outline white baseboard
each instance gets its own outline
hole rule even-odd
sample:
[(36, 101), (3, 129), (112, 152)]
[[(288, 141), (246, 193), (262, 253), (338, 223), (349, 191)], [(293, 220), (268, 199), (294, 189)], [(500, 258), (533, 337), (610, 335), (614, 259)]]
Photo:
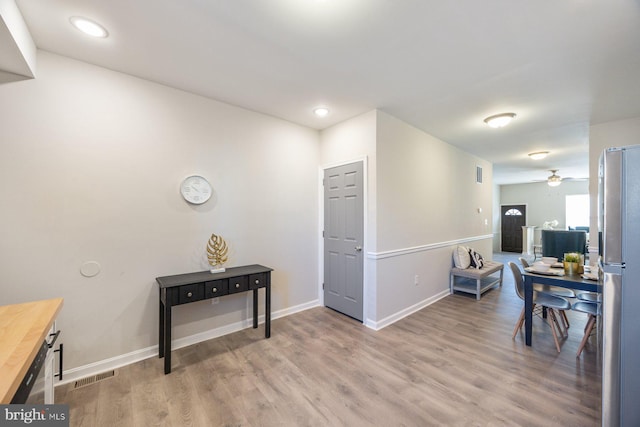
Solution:
[[(77, 380), (83, 378), (118, 368), (146, 359), (158, 356), (158, 346), (156, 345), (128, 353), (64, 371), (63, 376), (63, 380), (56, 382), (55, 386), (66, 384)], [(177, 339), (172, 341), (171, 348), (174, 350), (252, 327), (252, 320), (245, 320), (200, 333)], [(280, 318), (309, 309), (320, 306), (319, 299), (306, 303), (273, 312), (271, 316), (272, 320)], [(264, 323), (264, 315), (260, 315), (259, 320), (260, 324)]]
[(364, 325), (377, 331), (398, 321), (428, 306), (451, 294), (448, 288), (441, 292), (414, 305), (400, 311), (377, 322), (367, 319)]

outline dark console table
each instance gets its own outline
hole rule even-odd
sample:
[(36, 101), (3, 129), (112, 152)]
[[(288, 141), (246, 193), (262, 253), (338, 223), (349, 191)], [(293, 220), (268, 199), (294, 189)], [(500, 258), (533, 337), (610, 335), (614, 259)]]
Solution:
[(273, 269), (259, 265), (248, 265), (239, 267), (227, 268), (225, 272), (213, 273), (206, 271), (161, 277), (156, 278), (159, 288), (159, 358), (165, 358), (164, 365), (165, 374), (171, 373), (171, 308), (174, 306), (236, 293), (253, 291), (253, 328), (258, 328), (258, 289), (264, 287), (266, 292), (265, 299), (265, 338), (270, 338), (270, 322), (271, 312), (270, 305), (271, 293), (270, 274)]

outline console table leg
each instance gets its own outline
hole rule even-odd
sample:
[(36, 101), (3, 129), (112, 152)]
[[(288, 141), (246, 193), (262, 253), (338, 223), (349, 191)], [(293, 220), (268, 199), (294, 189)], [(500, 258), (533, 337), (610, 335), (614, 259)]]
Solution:
[(171, 371), (171, 306), (165, 303), (164, 320), (165, 320), (164, 327), (165, 334), (164, 335), (164, 373), (168, 375)]
[(164, 317), (164, 305), (159, 298), (159, 358), (164, 358), (164, 332), (165, 334), (164, 325), (165, 320)]
[(269, 282), (265, 288), (265, 338), (269, 338), (270, 336), (271, 309), (271, 286)]
[(258, 289), (254, 289), (253, 292), (253, 328), (257, 328), (258, 326)]

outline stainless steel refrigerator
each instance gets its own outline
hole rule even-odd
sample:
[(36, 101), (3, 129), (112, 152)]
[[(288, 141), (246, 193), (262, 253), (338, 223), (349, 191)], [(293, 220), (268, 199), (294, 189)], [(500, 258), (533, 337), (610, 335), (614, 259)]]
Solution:
[(600, 264), (603, 274), (603, 289), (602, 318), (603, 342), (602, 425), (608, 427), (640, 427), (640, 145), (606, 149), (600, 159), (599, 182), (599, 214)]

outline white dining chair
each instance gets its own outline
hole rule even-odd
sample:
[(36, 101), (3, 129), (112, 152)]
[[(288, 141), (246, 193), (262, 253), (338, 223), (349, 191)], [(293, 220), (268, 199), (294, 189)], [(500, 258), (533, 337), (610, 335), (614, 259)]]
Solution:
[[(547, 322), (551, 328), (557, 351), (560, 352), (560, 348), (557, 330), (564, 338), (566, 335), (566, 329), (564, 332), (556, 315), (556, 310), (571, 310), (571, 303), (565, 298), (544, 293), (534, 292), (533, 297), (533, 308), (539, 306), (547, 309)], [(524, 303), (524, 285), (521, 271), (515, 263), (509, 262), (509, 266), (513, 274), (514, 278), (516, 294)], [(512, 339), (515, 339), (517, 332), (521, 329), (525, 319), (525, 307), (523, 306), (520, 315), (513, 332)]]
[(581, 354), (592, 332), (597, 320), (597, 318), (601, 313), (601, 306), (599, 302), (578, 301), (572, 305), (572, 310), (586, 313), (589, 315), (584, 331), (584, 335), (577, 352), (576, 357), (580, 357)]
[[(540, 283), (534, 283), (533, 286), (534, 291), (548, 294), (565, 298), (576, 298), (576, 293), (571, 289), (555, 286), (539, 284)], [(561, 309), (560, 313), (565, 329), (569, 329), (570, 325), (568, 318), (565, 311)], [(525, 268), (530, 267), (529, 263), (522, 257), (518, 258), (524, 269)]]

